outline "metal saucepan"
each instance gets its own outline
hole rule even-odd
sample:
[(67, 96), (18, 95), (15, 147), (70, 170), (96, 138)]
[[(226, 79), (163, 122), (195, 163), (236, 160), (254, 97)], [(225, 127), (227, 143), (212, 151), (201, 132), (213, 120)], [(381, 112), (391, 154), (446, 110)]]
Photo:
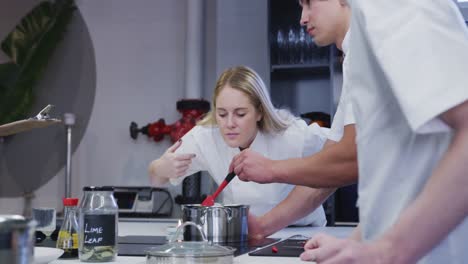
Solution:
[[(183, 225), (179, 226), (174, 236), (170, 240), (168, 244), (161, 246), (152, 248), (147, 251), (147, 256), (146, 263), (149, 264), (196, 264), (200, 263), (221, 264), (232, 264), (235, 250), (234, 248), (221, 246), (208, 242), (200, 226), (199, 226), (192, 222), (185, 222)], [(202, 241), (182, 242), (176, 240), (180, 234), (188, 225), (196, 229), (202, 238)]]
[(232, 204), (230, 205), (224, 205), (224, 207), (229, 209), (231, 214), (230, 217), (231, 218), (228, 223), (227, 242), (243, 242), (248, 240), (248, 221), (249, 205)]
[(2, 263), (17, 264), (32, 263), (33, 261), (34, 240), (35, 226), (36, 225), (35, 221), (27, 220), (22, 216), (16, 215), (0, 215), (0, 262)]
[[(213, 206), (203, 206), (199, 204), (182, 205), (183, 217), (184, 222), (190, 221), (200, 225), (203, 231), (207, 236), (208, 241), (217, 243), (238, 242), (247, 241), (248, 237), (248, 226), (247, 221), (249, 206), (247, 205), (224, 205), (216, 204)], [(199, 241), (201, 238), (197, 230), (192, 226), (189, 226), (185, 229), (184, 236), (185, 241)]]

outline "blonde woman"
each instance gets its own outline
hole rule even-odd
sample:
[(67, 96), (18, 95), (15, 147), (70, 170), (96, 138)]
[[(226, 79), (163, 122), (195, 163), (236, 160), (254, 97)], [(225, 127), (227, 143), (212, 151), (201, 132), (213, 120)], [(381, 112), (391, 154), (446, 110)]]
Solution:
[[(243, 149), (249, 148), (271, 159), (286, 159), (308, 156), (320, 151), (327, 137), (327, 131), (315, 124), (307, 126), (305, 122), (295, 117), (285, 110), (277, 110), (272, 104), (265, 84), (256, 72), (247, 67), (241, 66), (228, 69), (222, 73), (217, 82), (212, 100), (212, 109), (202, 121), (166, 151), (164, 155), (150, 164), (149, 172), (152, 183), (158, 187), (167, 183), (178, 184), (187, 176), (200, 171), (207, 171), (218, 185), (227, 175), (232, 158)], [(249, 235), (258, 238), (265, 237), (290, 224), (322, 226), (326, 224), (325, 215), (321, 204), (333, 190), (301, 187), (281, 183), (259, 184), (251, 182), (243, 182), (236, 178), (223, 190), (223, 203), (250, 204), (249, 227)]]

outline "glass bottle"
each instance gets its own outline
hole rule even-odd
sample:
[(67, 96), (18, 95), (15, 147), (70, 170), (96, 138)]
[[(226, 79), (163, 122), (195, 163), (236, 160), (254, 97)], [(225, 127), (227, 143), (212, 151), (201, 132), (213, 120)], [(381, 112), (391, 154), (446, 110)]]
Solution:
[(78, 257), (78, 229), (79, 231), (78, 223), (77, 208), (78, 202), (78, 198), (63, 198), (64, 212), (64, 219), (58, 235), (56, 247), (64, 250), (64, 252), (60, 258), (64, 258), (69, 259)]
[(115, 260), (118, 252), (117, 246), (118, 226), (118, 207), (115, 199), (113, 195), (113, 187), (83, 187), (84, 194), (80, 206), (79, 229), (80, 227), (79, 238), (79, 259), (83, 262), (111, 262)]

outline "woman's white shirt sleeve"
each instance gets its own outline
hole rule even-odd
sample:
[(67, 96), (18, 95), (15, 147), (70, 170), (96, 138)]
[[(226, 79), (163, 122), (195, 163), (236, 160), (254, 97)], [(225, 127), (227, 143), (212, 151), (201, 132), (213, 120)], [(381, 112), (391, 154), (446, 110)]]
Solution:
[(328, 137), (329, 132), (329, 128), (323, 128), (316, 124), (317, 123), (312, 123), (312, 124), (306, 127), (305, 132), (304, 144), (303, 153), (303, 157), (311, 156), (312, 155), (316, 153), (322, 149), (324, 144)]

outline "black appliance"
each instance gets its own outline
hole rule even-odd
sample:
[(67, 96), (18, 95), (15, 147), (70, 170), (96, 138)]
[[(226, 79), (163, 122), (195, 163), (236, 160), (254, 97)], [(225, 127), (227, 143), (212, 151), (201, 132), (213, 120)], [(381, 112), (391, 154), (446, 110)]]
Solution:
[(173, 200), (171, 195), (167, 189), (161, 188), (143, 187), (121, 186), (112, 186), (114, 189), (114, 196), (117, 202), (119, 209), (119, 216), (124, 217), (166, 217), (171, 216), (173, 208)]

